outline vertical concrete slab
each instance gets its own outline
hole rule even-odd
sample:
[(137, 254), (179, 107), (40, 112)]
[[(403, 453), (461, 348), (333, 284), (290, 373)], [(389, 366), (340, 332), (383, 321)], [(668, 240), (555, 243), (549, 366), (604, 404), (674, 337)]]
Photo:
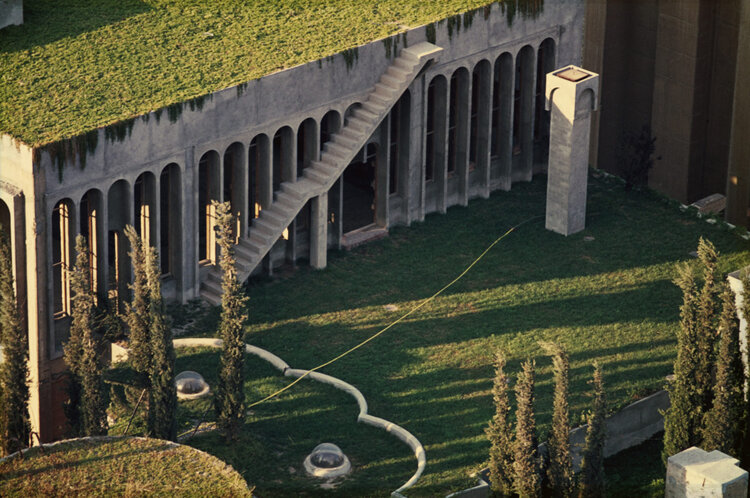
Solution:
[(726, 276), (731, 288), (735, 295), (735, 304), (737, 309), (737, 313), (740, 325), (740, 347), (745, 371), (748, 372), (748, 363), (747, 322), (741, 311), (744, 304), (743, 287), (741, 280), (742, 272), (750, 271), (750, 266), (733, 272)]
[(327, 263), (327, 245), (328, 235), (327, 231), (328, 221), (328, 192), (312, 199), (311, 206), (310, 239), (310, 265), (316, 269), (322, 269), (326, 267)]
[(551, 118), (549, 166), (546, 211), (546, 228), (566, 236), (584, 230), (585, 224), (590, 124), (591, 112), (596, 109), (599, 87), (599, 75), (574, 66), (569, 66), (547, 74), (545, 94), (547, 109), (552, 111)]
[(750, 94), (747, 90), (747, 83), (750, 79), (750, 3), (742, 2), (740, 15), (735, 84), (727, 184), (727, 200), (726, 219), (732, 223), (746, 226), (748, 221), (748, 208), (750, 204), (750, 142), (747, 138), (750, 134)]
[(717, 450), (707, 452), (697, 447), (692, 447), (668, 458), (665, 498), (704, 497), (747, 498), (748, 478), (748, 472), (738, 467), (739, 461)]

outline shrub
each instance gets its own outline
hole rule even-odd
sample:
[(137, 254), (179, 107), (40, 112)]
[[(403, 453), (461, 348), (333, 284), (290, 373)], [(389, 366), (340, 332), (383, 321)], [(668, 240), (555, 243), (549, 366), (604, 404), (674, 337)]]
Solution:
[(579, 483), (579, 497), (599, 497), (604, 496), (605, 485), (604, 464), (604, 457), (603, 452), (606, 435), (605, 428), (606, 405), (601, 366), (596, 362), (593, 379), (594, 389), (594, 406), (587, 418), (588, 424), (584, 448), (582, 453), (581, 472)]
[(553, 417), (551, 433), (547, 445), (549, 456), (549, 465), (547, 469), (548, 482), (551, 493), (555, 496), (568, 497), (573, 495), (573, 472), (569, 438), (570, 430), (568, 392), (569, 374), (569, 361), (568, 354), (560, 344), (554, 343), (542, 343), (543, 348), (553, 359), (555, 389), (553, 405)]
[(538, 447), (534, 414), (534, 403), (535, 361), (527, 360), (523, 365), (515, 387), (517, 407), (516, 420), (517, 418), (514, 470), (514, 488), (521, 498), (541, 496), (541, 483), (537, 445)]
[(512, 491), (513, 475), (513, 433), (508, 418), (510, 407), (508, 392), (508, 384), (509, 380), (504, 371), (506, 363), (504, 355), (498, 351), (495, 360), (495, 375), (493, 385), (493, 397), (495, 409), (495, 414), (488, 427), (485, 431), (490, 442), (490, 462), (489, 466), (491, 486), (493, 491), (504, 495), (510, 495)]

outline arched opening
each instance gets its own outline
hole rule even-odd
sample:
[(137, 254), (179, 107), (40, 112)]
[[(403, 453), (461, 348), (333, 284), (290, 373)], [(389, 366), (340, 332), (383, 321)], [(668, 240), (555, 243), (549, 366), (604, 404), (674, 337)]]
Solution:
[(361, 103), (357, 102), (356, 102), (352, 104), (345, 110), (344, 117), (345, 122), (352, 117), (355, 110), (361, 108)]
[(100, 284), (103, 280), (103, 255), (101, 250), (103, 242), (103, 220), (101, 216), (103, 205), (103, 195), (99, 190), (91, 189), (82, 197), (80, 205), (80, 228), (79, 233), (85, 237), (87, 242), (89, 257), (90, 286), (95, 295), (103, 297), (103, 289)]
[(392, 109), (390, 115), (389, 146), (389, 178), (388, 193), (391, 195), (398, 194), (402, 186), (406, 184), (406, 180), (400, 177), (407, 171), (409, 158), (409, 143), (411, 100), (408, 88), (402, 95)]
[(464, 68), (459, 68), (453, 73), (450, 83), (450, 104), (448, 128), (448, 162), (447, 169), (449, 177), (458, 170), (460, 172), (464, 171), (466, 162), (467, 128), (468, 109), (469, 105), (468, 98), (468, 71)]
[(477, 170), (482, 174), (474, 177), (485, 179), (488, 165), (489, 128), (490, 100), (490, 65), (488, 61), (482, 60), (475, 67), (472, 74), (471, 106), (469, 152), (469, 172)]
[(156, 212), (156, 183), (154, 175), (148, 171), (138, 176), (134, 184), (134, 226), (138, 234), (141, 238), (145, 246), (150, 247), (154, 245), (156, 240), (156, 224), (155, 220)]
[(297, 178), (301, 177), (303, 173), (303, 169), (313, 161), (319, 158), (320, 148), (317, 142), (319, 135), (317, 129), (317, 122), (311, 118), (307, 118), (299, 126), (297, 134)]
[(531, 176), (533, 136), (534, 78), (534, 49), (526, 44), (519, 52), (516, 61), (513, 120), (513, 153), (514, 157), (513, 170), (513, 175), (515, 179), (531, 180)]
[(428, 87), (427, 98), (427, 117), (425, 131), (425, 141), (426, 145), (425, 156), (425, 181), (429, 182), (433, 180), (439, 172), (443, 170), (445, 162), (445, 137), (446, 103), (447, 84), (444, 76), (440, 75), (432, 79)]
[(170, 275), (178, 278), (181, 274), (180, 269), (181, 256), (182, 212), (181, 173), (179, 166), (173, 162), (162, 169), (159, 180), (160, 200), (159, 220), (160, 232), (160, 245), (159, 249), (161, 270), (162, 275)]
[(249, 218), (255, 219), (259, 216), (261, 209), (269, 206), (272, 201), (272, 192), (268, 180), (270, 180), (270, 147), (268, 135), (260, 134), (253, 138), (249, 147), (249, 161), (248, 172), (249, 176), (248, 189), (248, 200)]
[(293, 153), (293, 130), (288, 126), (284, 126), (275, 133), (273, 141), (273, 189), (276, 193), (280, 188), (280, 183), (287, 181), (292, 181), (296, 178), (295, 167), (292, 161)]
[(51, 222), (52, 256), (52, 288), (54, 331), (54, 350), (58, 351), (62, 349), (63, 342), (68, 335), (72, 305), (69, 272), (75, 257), (74, 249), (75, 229), (75, 207), (71, 199), (63, 199), (56, 203), (52, 211)]
[(5, 240), (7, 244), (11, 245), (11, 222), (10, 211), (8, 207), (4, 201), (0, 200), (0, 231), (2, 234), (3, 240)]
[(199, 245), (198, 250), (199, 261), (208, 264), (215, 263), (216, 255), (216, 243), (214, 227), (215, 219), (215, 211), (211, 201), (220, 201), (220, 160), (218, 152), (212, 150), (205, 153), (199, 160), (199, 192), (198, 207)]
[(119, 180), (110, 187), (107, 197), (108, 228), (107, 245), (107, 273), (108, 277), (107, 288), (108, 298), (113, 305), (113, 309), (124, 310), (124, 304), (127, 299), (130, 270), (128, 253), (130, 248), (124, 233), (125, 226), (132, 223), (130, 218), (132, 211), (128, 206), (131, 206), (130, 187), (127, 181)]
[(534, 131), (534, 164), (541, 170), (546, 169), (549, 151), (550, 112), (545, 110), (545, 96), (546, 74), (554, 70), (555, 64), (555, 41), (551, 38), (547, 38), (541, 44), (538, 50), (537, 55), (536, 93), (535, 108)]
[(331, 110), (325, 114), (320, 123), (320, 132), (319, 151), (322, 151), (324, 144), (331, 140), (332, 136), (340, 131), (341, 123), (341, 116), (337, 111)]
[(492, 116), (491, 146), (492, 162), (490, 178), (493, 180), (500, 178), (510, 180), (512, 149), (512, 134), (513, 130), (512, 119), (514, 99), (513, 101), (514, 66), (511, 54), (506, 52), (500, 55), (495, 63), (493, 78)]
[(236, 242), (240, 236), (246, 234), (243, 225), (246, 224), (245, 199), (245, 170), (244, 145), (236, 141), (228, 147), (224, 154), (223, 167), (223, 194), (222, 201), (230, 203), (231, 208), (231, 212), (235, 217), (234, 235)]
[(373, 224), (375, 220), (376, 196), (377, 187), (376, 180), (378, 145), (370, 143), (366, 146), (345, 169), (343, 176), (344, 181), (343, 190), (343, 232), (347, 233)]

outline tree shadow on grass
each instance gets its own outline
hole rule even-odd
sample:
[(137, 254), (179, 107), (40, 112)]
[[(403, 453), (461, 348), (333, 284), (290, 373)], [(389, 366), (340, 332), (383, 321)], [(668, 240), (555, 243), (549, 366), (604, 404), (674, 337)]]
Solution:
[(152, 10), (151, 6), (141, 0), (122, 0), (106, 2), (83, 2), (75, 0), (38, 0), (24, 3), (24, 23), (19, 26), (10, 26), (0, 31), (0, 53), (9, 53), (27, 50), (52, 43), (61, 39), (74, 37)]

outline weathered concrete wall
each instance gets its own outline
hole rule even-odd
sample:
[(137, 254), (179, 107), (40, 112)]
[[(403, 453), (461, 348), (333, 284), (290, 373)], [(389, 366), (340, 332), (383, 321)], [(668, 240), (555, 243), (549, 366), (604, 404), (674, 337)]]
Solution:
[(750, 4), (743, 1), (739, 17), (739, 29), (736, 65), (737, 70), (736, 75), (732, 120), (732, 133), (730, 149), (729, 170), (727, 185), (727, 220), (735, 224), (748, 226), (748, 207), (750, 207), (750, 140), (746, 139), (750, 136), (750, 94), (747, 90), (747, 85), (750, 80)]
[(0, 29), (12, 25), (19, 25), (23, 23), (23, 0), (0, 0)]

